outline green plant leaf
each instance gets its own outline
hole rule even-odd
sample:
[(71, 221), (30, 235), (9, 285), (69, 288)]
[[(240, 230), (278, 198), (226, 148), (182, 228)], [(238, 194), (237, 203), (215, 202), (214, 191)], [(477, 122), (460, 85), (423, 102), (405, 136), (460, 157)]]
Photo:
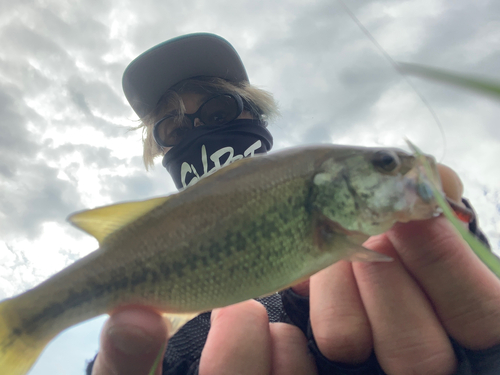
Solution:
[(166, 343), (162, 345), (153, 365), (149, 373), (149, 375), (155, 375), (155, 373), (162, 359), (163, 355), (166, 345)]
[[(446, 218), (448, 219), (461, 235), (475, 253), (496, 276), (500, 278), (500, 260), (473, 235), (463, 226), (461, 221), (456, 216), (439, 189), (431, 183), (431, 188), (438, 204)], [(431, 168), (422, 152), (407, 139), (407, 143), (424, 167), (427, 175), (432, 176)]]
[(476, 91), (477, 92), (488, 95), (500, 100), (500, 82), (496, 82), (491, 79), (464, 75), (446, 70), (412, 63), (397, 63), (402, 73), (420, 76), (426, 78), (433, 80), (451, 84)]

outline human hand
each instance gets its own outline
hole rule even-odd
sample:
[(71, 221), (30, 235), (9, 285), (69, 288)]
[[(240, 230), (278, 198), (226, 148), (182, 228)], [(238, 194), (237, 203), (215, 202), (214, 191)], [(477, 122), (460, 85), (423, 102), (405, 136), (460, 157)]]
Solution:
[(265, 307), (255, 300), (250, 300), (241, 303), (212, 311), (211, 328), (200, 360), (199, 375), (265, 375), (269, 374), (278, 375), (316, 375), (316, 368), (313, 358), (309, 355), (306, 339), (301, 330), (294, 326), (283, 323), (269, 323), (268, 317)]
[[(389, 374), (451, 374), (457, 369), (457, 361), (449, 336), (462, 346), (474, 350), (486, 349), (500, 343), (500, 281), (476, 256), (444, 216), (429, 220), (399, 224), (383, 235), (372, 237), (364, 246), (395, 258), (393, 262), (383, 263), (359, 263), (339, 262), (311, 277), (309, 286), (305, 283), (296, 287), (296, 292), (304, 294), (310, 293), (310, 320), (316, 343), (322, 354), (331, 361), (353, 364), (361, 363), (367, 360), (373, 350), (382, 369)], [(439, 166), (445, 195), (460, 203), (463, 188), (458, 176), (448, 168)]]
[[(127, 375), (144, 375), (149, 374), (155, 360), (167, 339), (167, 327), (162, 317), (155, 311), (144, 307), (132, 306), (113, 313), (105, 324), (101, 334), (100, 350), (93, 367), (92, 375), (110, 375), (114, 374)], [(160, 365), (155, 374), (160, 375), (162, 370)]]
[[(211, 328), (200, 360), (199, 375), (215, 375), (234, 374), (263, 375), (272, 373), (274, 375), (315, 375), (315, 364), (308, 352), (306, 338), (297, 327), (282, 323), (269, 323), (266, 309), (258, 301), (252, 300), (212, 311)], [(148, 374), (161, 347), (166, 342), (167, 330), (163, 318), (154, 311), (140, 307), (131, 307), (112, 314), (104, 326), (101, 336), (101, 348), (94, 365), (92, 375), (130, 374), (137, 375)], [(162, 374), (161, 363), (155, 375)]]
[[(319, 350), (330, 360), (350, 364), (363, 363), (374, 351), (385, 373), (421, 373), (452, 374), (457, 364), (448, 336), (453, 337), (459, 344), (472, 349), (482, 349), (500, 343), (500, 330), (495, 325), (500, 313), (500, 283), (475, 256), (443, 217), (432, 220), (398, 225), (386, 234), (372, 238), (365, 246), (392, 256), (396, 261), (389, 263), (356, 263), (340, 262), (312, 277), (310, 283), (297, 286), (294, 291), (308, 295), (310, 287), (311, 324)], [(247, 301), (239, 304), (216, 310), (212, 313), (212, 326), (200, 360), (200, 375), (245, 373), (252, 374), (316, 374), (315, 365), (308, 353), (306, 338), (297, 327), (279, 323), (269, 324), (265, 308), (256, 301)], [(95, 370), (114, 368), (121, 363), (123, 370), (117, 373), (142, 373), (126, 364), (142, 358), (124, 358), (107, 348), (104, 334), (102, 359), (97, 358)], [(441, 167), (444, 190), (450, 198), (460, 202), (462, 187), (457, 176), (448, 169)], [(150, 369), (161, 345), (161, 340), (151, 356), (143, 361), (141, 369)], [(161, 321), (156, 320), (157, 329), (161, 326)], [(100, 375), (113, 372), (93, 372)]]

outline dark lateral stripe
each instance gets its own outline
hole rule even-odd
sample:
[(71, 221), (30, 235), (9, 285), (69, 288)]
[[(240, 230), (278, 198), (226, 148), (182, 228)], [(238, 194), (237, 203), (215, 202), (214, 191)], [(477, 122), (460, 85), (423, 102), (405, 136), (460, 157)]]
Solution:
[[(70, 310), (99, 299), (104, 296), (109, 296), (116, 292), (127, 289), (135, 289), (136, 286), (141, 285), (147, 282), (156, 283), (160, 281), (160, 274), (153, 269), (134, 271), (130, 277), (126, 276), (127, 270), (123, 270), (118, 274), (116, 271), (114, 277), (109, 277), (110, 281), (105, 284), (90, 280), (86, 283), (86, 288), (78, 291), (70, 290), (68, 296), (60, 302), (55, 302), (47, 306), (41, 311), (28, 319), (22, 320), (22, 327), (17, 327), (15, 335), (30, 334), (36, 331), (38, 327), (44, 324), (60, 317), (65, 311)], [(162, 277), (168, 276), (168, 273), (164, 273)], [(163, 272), (168, 271), (163, 268)]]
[[(179, 277), (195, 272), (201, 267), (211, 264), (218, 264), (226, 258), (235, 257), (239, 252), (244, 252), (251, 248), (258, 252), (251, 257), (245, 265), (238, 264), (230, 266), (225, 265), (221, 272), (227, 272), (228, 276), (236, 275), (244, 271), (258, 273), (262, 267), (261, 258), (271, 252), (264, 244), (268, 243), (278, 235), (288, 238), (292, 237), (297, 229), (289, 223), (300, 216), (304, 219), (310, 215), (305, 204), (305, 196), (296, 195), (289, 198), (285, 197), (277, 204), (258, 216), (251, 217), (254, 220), (239, 220), (232, 229), (227, 231), (222, 236), (213, 236), (197, 244), (197, 250), (186, 248), (186, 254), (183, 258), (167, 264), (161, 263), (158, 267), (172, 266), (171, 272)], [(262, 241), (262, 246), (255, 246), (256, 241)]]
[[(76, 291), (70, 289), (68, 296), (59, 302), (54, 302), (28, 319), (22, 320), (22, 326), (15, 329), (16, 335), (35, 333), (38, 327), (61, 317), (65, 311), (77, 308), (82, 305), (107, 296), (112, 300), (116, 296), (112, 294), (122, 290), (128, 290), (132, 293), (137, 286), (165, 282), (171, 277), (182, 279), (189, 272), (196, 272), (199, 266), (206, 266), (220, 262), (223, 258), (230, 257), (235, 253), (248, 250), (250, 244), (259, 252), (245, 266), (237, 265), (223, 269), (231, 276), (243, 271), (260, 273), (261, 265), (258, 261), (266, 250), (265, 244), (255, 247), (256, 236), (265, 243), (280, 234), (289, 238), (295, 229), (288, 224), (302, 214), (304, 218), (309, 214), (305, 206), (305, 196), (297, 193), (292, 196), (284, 198), (276, 205), (252, 220), (245, 220), (237, 227), (220, 237), (216, 237), (199, 244), (199, 251), (186, 251), (185, 256), (174, 261), (161, 256), (154, 265), (133, 271), (130, 275), (130, 270), (122, 269), (110, 270), (105, 283), (89, 280), (84, 289)], [(110, 274), (114, 271), (114, 275)]]

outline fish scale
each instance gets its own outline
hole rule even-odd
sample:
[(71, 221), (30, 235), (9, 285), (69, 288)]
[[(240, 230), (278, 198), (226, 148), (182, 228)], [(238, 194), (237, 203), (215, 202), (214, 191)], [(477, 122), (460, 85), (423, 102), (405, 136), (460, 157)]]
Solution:
[[(173, 260), (167, 256), (163, 260), (169, 264), (173, 261), (177, 263), (176, 271), (184, 273), (179, 277), (190, 275), (192, 281), (188, 283), (184, 279), (181, 284), (174, 278), (168, 281), (173, 285), (169, 297), (170, 307), (178, 307), (183, 310), (195, 308), (201, 310), (206, 310), (218, 305), (233, 303), (241, 299), (242, 293), (234, 287), (234, 282), (243, 283), (247, 289), (253, 280), (262, 280), (263, 285), (269, 284), (262, 279), (262, 275), (277, 271), (273, 259), (282, 259), (287, 250), (288, 262), (292, 253), (301, 254), (296, 251), (297, 246), (301, 246), (300, 238), (304, 236), (300, 227), (310, 227), (311, 223), (305, 210), (303, 214), (285, 223), (285, 217), (281, 213), (292, 210), (289, 205), (279, 205), (280, 200), (274, 199), (267, 210), (259, 215), (252, 213), (252, 220), (233, 221), (228, 228), (224, 228), (223, 222), (216, 234), (203, 233), (199, 235), (204, 238), (203, 244), (198, 244), (195, 252), (193, 241), (178, 249), (176, 253), (183, 254), (181, 258)], [(218, 276), (215, 283), (218, 287), (217, 291), (218, 299), (204, 300), (208, 292), (206, 282), (216, 270)], [(192, 302), (184, 302), (185, 296), (191, 296)], [(246, 291), (247, 294), (254, 295), (255, 291)], [(267, 246), (259, 246), (266, 240)], [(238, 275), (238, 280), (234, 280), (233, 275)], [(249, 280), (240, 280), (244, 275)], [(277, 195), (282, 195), (281, 188)], [(296, 246), (291, 246), (292, 241)]]
[(238, 161), (179, 193), (171, 196), (107, 206), (75, 214), (69, 220), (98, 239), (100, 248), (29, 291), (0, 303), (0, 372), (15, 375), (25, 374), (46, 344), (57, 334), (72, 325), (123, 306), (133, 304), (146, 305), (169, 314), (176, 329), (194, 314), (272, 293), (292, 285), (341, 259), (372, 261), (388, 261), (387, 257), (364, 248), (362, 244), (369, 236), (388, 230), (395, 222), (430, 218), (436, 213), (436, 205), (427, 195), (424, 199), (417, 194), (426, 180), (421, 178), (416, 158), (399, 150), (326, 145), (284, 151)]

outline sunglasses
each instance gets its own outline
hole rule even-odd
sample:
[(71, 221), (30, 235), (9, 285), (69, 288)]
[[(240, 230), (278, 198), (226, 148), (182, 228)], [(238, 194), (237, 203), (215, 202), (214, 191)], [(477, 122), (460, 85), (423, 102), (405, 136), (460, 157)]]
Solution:
[(215, 126), (223, 126), (240, 116), (244, 108), (243, 102), (240, 96), (236, 94), (223, 93), (211, 97), (202, 104), (194, 114), (185, 114), (180, 122), (178, 116), (171, 114), (164, 117), (155, 123), (153, 130), (153, 135), (156, 142), (160, 147), (171, 147), (180, 143), (194, 128), (195, 119), (198, 118), (204, 125)]

